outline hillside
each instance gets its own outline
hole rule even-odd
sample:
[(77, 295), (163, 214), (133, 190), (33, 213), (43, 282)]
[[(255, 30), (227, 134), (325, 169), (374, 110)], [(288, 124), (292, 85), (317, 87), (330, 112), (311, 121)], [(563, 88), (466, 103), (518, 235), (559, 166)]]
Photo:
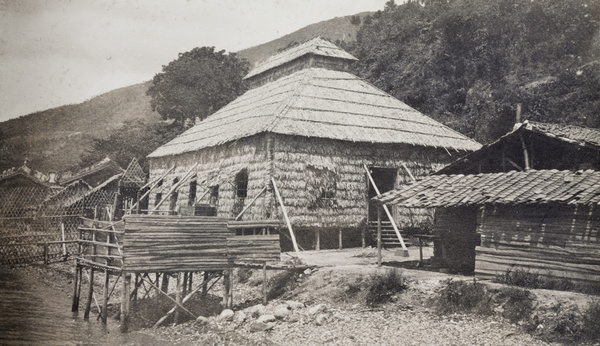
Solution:
[(0, 170), (21, 165), (26, 157), (31, 167), (45, 172), (50, 170), (61, 171), (78, 164), (80, 158), (92, 145), (94, 139), (108, 137), (112, 130), (120, 128), (125, 122), (139, 119), (143, 119), (149, 123), (159, 122), (159, 115), (152, 112), (149, 105), (150, 101), (145, 93), (151, 82), (145, 82), (138, 84), (114, 90), (98, 96), (79, 104), (67, 105), (27, 115), (1, 123), (0, 142)]
[[(0, 171), (12, 167), (17, 167), (23, 164), (23, 160), (27, 158), (31, 167), (44, 172), (51, 170), (61, 172), (78, 165), (87, 152), (91, 151), (96, 140), (107, 140), (113, 130), (119, 129), (126, 123), (134, 123), (137, 131), (141, 131), (139, 120), (145, 122), (149, 127), (160, 120), (160, 116), (150, 109), (150, 98), (145, 94), (152, 81), (138, 84), (114, 90), (98, 96), (80, 104), (67, 105), (27, 115), (0, 123)], [(273, 41), (240, 51), (239, 56), (248, 60), (252, 64), (262, 60), (290, 44), (302, 42), (317, 36), (321, 36), (330, 40), (354, 40), (359, 26), (351, 25), (349, 16), (336, 18), (310, 25)]]
[[(252, 66), (264, 60), (281, 49), (295, 43), (301, 43), (317, 36), (319, 36), (332, 42), (343, 41), (350, 42), (355, 40), (359, 27), (358, 25), (353, 25), (350, 20), (354, 16), (347, 16), (343, 17), (337, 17), (333, 19), (309, 25), (292, 33), (283, 36), (272, 41), (237, 52), (238, 57), (248, 60)], [(369, 12), (364, 12), (356, 15), (362, 18), (370, 14)]]

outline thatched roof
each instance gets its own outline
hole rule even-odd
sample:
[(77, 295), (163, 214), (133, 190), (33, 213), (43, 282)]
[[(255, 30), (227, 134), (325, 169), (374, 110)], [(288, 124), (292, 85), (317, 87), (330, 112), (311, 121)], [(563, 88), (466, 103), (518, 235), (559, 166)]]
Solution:
[(265, 132), (281, 134), (332, 139), (355, 142), (376, 143), (399, 143), (421, 146), (470, 151), (479, 149), (482, 145), (426, 116), (402, 102), (350, 73), (317, 68), (308, 68), (250, 90), (214, 114), (150, 154), (149, 158), (180, 154), (218, 145)]
[(567, 204), (600, 205), (600, 172), (591, 170), (578, 172), (551, 170), (531, 170), (523, 172), (513, 171), (506, 173), (499, 173), (468, 175), (435, 175), (426, 177), (419, 181), (385, 193), (378, 200), (383, 203), (398, 205), (408, 207), (449, 207), (490, 204), (545, 204), (552, 203)]
[(290, 48), (272, 56), (260, 63), (243, 78), (248, 79), (255, 76), (299, 58), (305, 55), (310, 54), (333, 58), (355, 61), (358, 60), (353, 56), (330, 42), (317, 37), (306, 42)]

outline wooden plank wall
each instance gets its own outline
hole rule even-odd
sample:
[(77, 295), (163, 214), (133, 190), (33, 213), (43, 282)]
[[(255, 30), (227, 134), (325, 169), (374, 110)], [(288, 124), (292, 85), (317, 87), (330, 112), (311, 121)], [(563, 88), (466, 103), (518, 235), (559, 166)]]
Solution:
[(234, 263), (244, 262), (247, 263), (260, 263), (272, 261), (279, 261), (281, 252), (279, 235), (256, 235), (254, 236), (233, 236), (227, 238), (227, 249), (229, 257)]
[(279, 261), (281, 252), (279, 239), (279, 235), (236, 236), (235, 231), (228, 228), (231, 219), (212, 217), (202, 217), (198, 216), (190, 217), (154, 215), (132, 215), (125, 218), (125, 233), (123, 239), (123, 269), (132, 272), (169, 272), (223, 270), (232, 267), (236, 262), (253, 263), (262, 263), (266, 261)]
[(135, 272), (171, 272), (217, 270), (228, 269), (228, 259), (226, 246), (228, 237), (234, 234), (226, 228), (229, 219), (212, 217), (192, 217), (145, 215), (132, 215), (125, 218), (125, 233), (123, 241), (123, 252), (124, 270)]
[(549, 275), (583, 281), (600, 281), (600, 240), (598, 234), (600, 226), (600, 214), (597, 209), (584, 206), (557, 205), (504, 207), (486, 206), (478, 216), (480, 225), (478, 231), (482, 236), (481, 246), (476, 247), (476, 263), (475, 274), (479, 277), (489, 278), (503, 273), (508, 269), (520, 269), (545, 275)]

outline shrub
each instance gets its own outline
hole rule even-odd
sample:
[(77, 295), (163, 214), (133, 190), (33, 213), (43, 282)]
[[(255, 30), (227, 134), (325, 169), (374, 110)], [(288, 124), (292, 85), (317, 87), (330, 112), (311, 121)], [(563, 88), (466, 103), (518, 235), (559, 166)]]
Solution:
[(561, 277), (555, 277), (551, 275), (543, 275), (536, 272), (532, 272), (520, 269), (513, 269), (511, 268), (506, 270), (503, 274), (498, 274), (493, 281), (499, 283), (534, 289), (547, 289), (565, 291), (572, 291), (596, 295), (600, 294), (600, 283), (589, 283), (579, 282)]
[(584, 337), (590, 340), (595, 341), (600, 340), (600, 300), (589, 304), (587, 309), (583, 313), (582, 333)]
[(472, 313), (488, 315), (492, 313), (491, 303), (491, 296), (483, 284), (475, 282), (471, 283), (463, 281), (455, 281), (448, 279), (445, 286), (440, 292), (436, 300), (438, 309), (442, 313), (459, 313), (472, 312)]
[(528, 319), (534, 308), (534, 298), (530, 291), (522, 289), (512, 288), (504, 288), (499, 291), (498, 298), (503, 301), (503, 317), (507, 318), (510, 322), (515, 323), (519, 321)]
[(275, 275), (269, 279), (268, 284), (269, 288), (268, 289), (267, 297), (269, 300), (277, 298), (294, 289), (297, 285), (297, 280), (299, 277), (299, 272), (291, 270), (286, 270)]
[(407, 289), (407, 285), (400, 271), (396, 269), (391, 269), (382, 274), (375, 274), (370, 277), (370, 286), (366, 298), (366, 304), (371, 307), (372, 307), (389, 302), (396, 293), (400, 293)]

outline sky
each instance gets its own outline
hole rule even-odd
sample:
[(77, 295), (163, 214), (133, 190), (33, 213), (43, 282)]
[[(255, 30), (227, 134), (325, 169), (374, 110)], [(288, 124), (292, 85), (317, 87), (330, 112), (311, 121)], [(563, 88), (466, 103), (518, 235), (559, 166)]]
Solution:
[(231, 52), (265, 43), (313, 23), (366, 11), (382, 10), (388, 0), (113, 0), (0, 0), (0, 121), (67, 104), (79, 103), (108, 91), (149, 80), (180, 53), (188, 51), (196, 47), (211, 46)]

